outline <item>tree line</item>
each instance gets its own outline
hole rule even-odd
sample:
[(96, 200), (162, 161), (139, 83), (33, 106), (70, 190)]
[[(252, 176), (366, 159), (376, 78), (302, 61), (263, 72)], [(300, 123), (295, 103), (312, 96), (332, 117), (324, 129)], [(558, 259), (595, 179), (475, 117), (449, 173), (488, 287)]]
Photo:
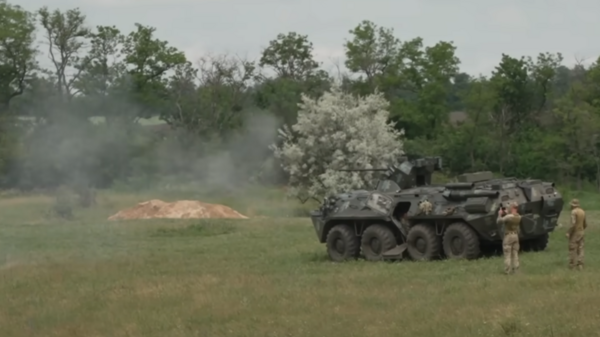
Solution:
[[(347, 40), (342, 42), (345, 52), (344, 70), (329, 72), (314, 58), (310, 37), (297, 32), (281, 33), (270, 42), (256, 61), (229, 55), (205, 55), (193, 61), (171, 44), (156, 37), (156, 29), (136, 22), (128, 33), (111, 26), (91, 27), (79, 8), (63, 11), (43, 7), (33, 13), (5, 0), (0, 0), (0, 186), (6, 188), (50, 188), (69, 183), (106, 188), (119, 181), (138, 182), (170, 175), (201, 177), (211, 165), (240, 180), (260, 179), (274, 183), (277, 169), (265, 133), (276, 134), (277, 127), (296, 124), (302, 95), (319, 98), (336, 84), (346, 93), (360, 97), (379, 92), (388, 102), (389, 120), (402, 135), (403, 150), (410, 155), (441, 155), (448, 175), (487, 169), (508, 176), (543, 178), (580, 188), (589, 183), (600, 189), (600, 157), (598, 133), (600, 125), (600, 64), (565, 66), (559, 53), (541, 53), (535, 57), (503, 55), (491, 76), (473, 76), (461, 71), (455, 45), (447, 40), (428, 45), (419, 37), (401, 41), (393, 30), (365, 20), (349, 31)], [(147, 119), (161, 120), (164, 124), (150, 125), (139, 122)], [(261, 125), (248, 137), (248, 129), (252, 123)], [(41, 56), (50, 60), (50, 67), (40, 66)], [(223, 157), (224, 150), (230, 151), (226, 161)]]

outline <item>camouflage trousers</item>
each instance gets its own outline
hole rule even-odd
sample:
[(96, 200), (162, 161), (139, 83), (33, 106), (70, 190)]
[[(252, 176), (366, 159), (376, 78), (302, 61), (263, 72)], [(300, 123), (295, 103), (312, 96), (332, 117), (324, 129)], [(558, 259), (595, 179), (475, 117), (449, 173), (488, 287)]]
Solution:
[(519, 238), (517, 233), (513, 232), (508, 232), (504, 237), (503, 242), (504, 264), (505, 268), (504, 270), (506, 274), (518, 271), (519, 267), (519, 259), (518, 254), (520, 247)]
[(584, 232), (575, 232), (569, 238), (568, 246), (569, 254), (569, 267), (572, 269), (576, 267), (579, 269), (583, 269), (584, 251)]

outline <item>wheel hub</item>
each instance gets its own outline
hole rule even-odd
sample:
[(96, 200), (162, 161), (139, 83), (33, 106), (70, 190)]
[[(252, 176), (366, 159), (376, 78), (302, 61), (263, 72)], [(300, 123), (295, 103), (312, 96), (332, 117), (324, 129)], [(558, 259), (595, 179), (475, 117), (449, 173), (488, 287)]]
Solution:
[(426, 250), (427, 246), (425, 239), (421, 238), (417, 238), (416, 242), (415, 243), (415, 247), (420, 253), (424, 254)]
[(345, 244), (343, 240), (338, 238), (335, 242), (334, 247), (337, 253), (343, 254), (345, 250)]
[(380, 254), (382, 249), (382, 246), (380, 240), (376, 238), (372, 238), (370, 242), (371, 250), (372, 248), (373, 253), (378, 254)]
[(464, 243), (461, 237), (456, 236), (451, 239), (450, 246), (451, 252), (455, 255), (460, 255), (463, 251), (464, 247)]

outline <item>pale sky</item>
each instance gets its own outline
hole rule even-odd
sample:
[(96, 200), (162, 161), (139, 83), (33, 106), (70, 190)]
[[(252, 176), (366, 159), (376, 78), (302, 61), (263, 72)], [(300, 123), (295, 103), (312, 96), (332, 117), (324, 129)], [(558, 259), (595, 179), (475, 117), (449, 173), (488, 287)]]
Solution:
[(90, 25), (115, 25), (124, 32), (132, 30), (135, 22), (156, 27), (158, 36), (186, 53), (189, 59), (195, 60), (204, 53), (233, 53), (257, 60), (261, 51), (277, 34), (292, 31), (308, 35), (315, 47), (315, 55), (326, 70), (332, 70), (336, 59), (341, 65), (344, 56), (343, 43), (351, 35), (347, 32), (365, 18), (381, 26), (393, 28), (399, 40), (408, 40), (418, 36), (422, 37), (426, 45), (432, 45), (440, 40), (453, 41), (457, 47), (457, 54), (461, 60), (461, 69), (473, 75), (480, 74), (489, 75), (504, 53), (514, 56), (534, 56), (541, 52), (562, 52), (566, 65), (572, 65), (576, 58), (593, 62), (600, 54), (600, 33), (597, 16), (600, 11), (600, 0), (362, 0), (126, 0), (8, 0), (32, 11), (46, 4), (51, 9), (66, 9), (78, 6), (86, 14)]

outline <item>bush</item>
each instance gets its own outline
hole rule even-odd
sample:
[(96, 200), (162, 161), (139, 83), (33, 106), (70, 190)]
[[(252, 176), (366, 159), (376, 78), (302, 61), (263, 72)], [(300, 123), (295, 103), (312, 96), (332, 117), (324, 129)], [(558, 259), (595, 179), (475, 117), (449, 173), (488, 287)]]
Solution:
[(338, 85), (318, 99), (313, 99), (303, 94), (297, 121), (290, 129), (287, 125), (279, 132), (284, 141), (280, 146), (272, 145), (275, 156), (281, 160), (283, 169), (289, 174), (290, 194), (304, 202), (311, 199), (321, 200), (324, 196), (371, 185), (376, 178), (374, 172), (339, 172), (338, 169), (386, 167), (398, 163), (399, 158), (403, 153), (403, 143), (399, 138), (403, 133), (394, 129), (394, 125), (388, 122), (389, 114), (388, 110), (389, 104), (381, 93), (376, 93), (361, 98), (343, 92)]

